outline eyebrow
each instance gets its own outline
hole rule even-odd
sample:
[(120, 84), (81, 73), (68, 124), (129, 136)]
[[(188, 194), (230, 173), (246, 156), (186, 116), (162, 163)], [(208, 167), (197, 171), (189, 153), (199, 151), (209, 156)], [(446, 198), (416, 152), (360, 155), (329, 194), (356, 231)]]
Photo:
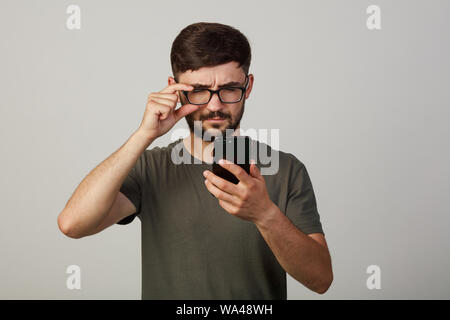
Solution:
[[(229, 87), (236, 86), (240, 87), (241, 85), (241, 83), (233, 81), (223, 84), (219, 85), (218, 88)], [(200, 89), (212, 87), (209, 85), (197, 83), (194, 84), (189, 84), (192, 86), (197, 89)]]

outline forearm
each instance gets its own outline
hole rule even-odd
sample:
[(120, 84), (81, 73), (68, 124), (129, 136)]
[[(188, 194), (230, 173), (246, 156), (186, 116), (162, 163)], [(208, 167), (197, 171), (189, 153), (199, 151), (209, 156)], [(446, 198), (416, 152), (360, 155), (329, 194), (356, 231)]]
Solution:
[(153, 141), (143, 135), (139, 131), (135, 131), (130, 137), (121, 147), (96, 167), (84, 178), (67, 203), (64, 209), (58, 217), (58, 223), (61, 229), (66, 230), (69, 234), (78, 235), (87, 234), (101, 223), (111, 207), (123, 182), (135, 164), (138, 158)]
[(331, 259), (327, 249), (319, 243), (299, 230), (279, 209), (275, 204), (264, 216), (266, 218), (254, 223), (284, 270), (294, 278), (308, 288), (316, 292), (321, 293), (325, 292), (331, 283), (332, 279), (332, 272)]

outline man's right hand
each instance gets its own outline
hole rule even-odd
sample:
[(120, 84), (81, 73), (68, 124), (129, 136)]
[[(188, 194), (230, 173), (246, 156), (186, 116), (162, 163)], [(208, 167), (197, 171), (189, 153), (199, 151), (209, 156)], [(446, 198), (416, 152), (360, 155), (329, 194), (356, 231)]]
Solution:
[(179, 90), (190, 91), (194, 89), (192, 86), (180, 83), (176, 83), (168, 86), (159, 92), (154, 92), (149, 95), (147, 104), (143, 119), (138, 130), (144, 134), (148, 138), (153, 140), (165, 134), (183, 117), (199, 109), (199, 105), (186, 104), (176, 110), (174, 109), (179, 101), (179, 97), (176, 92)]

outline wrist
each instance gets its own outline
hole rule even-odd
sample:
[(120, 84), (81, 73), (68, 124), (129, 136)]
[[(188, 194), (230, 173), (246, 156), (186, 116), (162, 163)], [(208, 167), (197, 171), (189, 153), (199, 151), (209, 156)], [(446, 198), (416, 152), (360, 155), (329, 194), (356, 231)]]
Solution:
[(144, 132), (140, 129), (137, 129), (133, 134), (133, 135), (135, 138), (137, 140), (142, 143), (146, 145), (146, 149), (156, 138), (148, 135), (148, 134)]
[(276, 220), (282, 213), (278, 207), (272, 202), (270, 202), (270, 204), (267, 208), (260, 216), (257, 220), (254, 221), (254, 222), (258, 229), (262, 229), (262, 230), (270, 228), (271, 224), (272, 226)]

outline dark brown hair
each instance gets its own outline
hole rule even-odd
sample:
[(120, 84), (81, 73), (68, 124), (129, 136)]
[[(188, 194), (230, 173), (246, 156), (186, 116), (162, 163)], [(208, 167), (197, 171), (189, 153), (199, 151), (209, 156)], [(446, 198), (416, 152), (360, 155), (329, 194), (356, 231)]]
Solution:
[(189, 70), (194, 71), (204, 67), (215, 66), (233, 61), (237, 62), (246, 74), (248, 74), (251, 60), (251, 50), (250, 45), (247, 39), (239, 30), (227, 25), (216, 23), (198, 22), (185, 27), (178, 35), (173, 42), (170, 56), (173, 75), (177, 81), (179, 74)]

